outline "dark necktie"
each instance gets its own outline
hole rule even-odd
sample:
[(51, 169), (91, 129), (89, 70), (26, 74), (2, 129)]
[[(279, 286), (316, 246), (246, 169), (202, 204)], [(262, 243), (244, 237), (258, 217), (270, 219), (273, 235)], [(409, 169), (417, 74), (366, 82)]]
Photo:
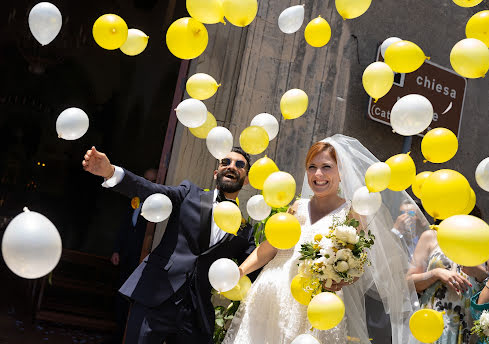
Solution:
[(237, 202), (235, 200), (227, 199), (222, 191), (219, 191), (217, 196), (216, 201), (219, 202), (228, 201), (233, 203), (237, 205)]

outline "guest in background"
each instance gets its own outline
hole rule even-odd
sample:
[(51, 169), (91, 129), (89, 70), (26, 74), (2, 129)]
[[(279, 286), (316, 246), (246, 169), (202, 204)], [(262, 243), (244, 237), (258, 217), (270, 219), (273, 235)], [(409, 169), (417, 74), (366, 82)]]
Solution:
[(422, 233), (429, 228), (429, 224), (426, 219), (426, 218), (422, 212), (423, 208), (421, 202), (415, 199), (414, 203), (406, 200), (401, 205), (399, 210), (400, 214), (397, 218), (395, 223), (391, 231), (392, 233), (400, 238), (403, 245), (403, 249), (405, 250), (409, 257), (412, 257), (417, 243)]
[[(489, 311), (489, 278), (484, 279), (484, 286), (482, 290), (472, 297), (471, 302), (471, 312), (473, 320), (479, 320), (483, 311)], [(485, 343), (479, 339), (478, 344)], [(486, 262), (485, 267), (487, 268), (488, 261)]]
[[(450, 260), (441, 250), (437, 241), (437, 234), (435, 230), (430, 230), (422, 233), (417, 243), (413, 257), (412, 266), (408, 272), (408, 278), (414, 282), (417, 291), (420, 295), (420, 307), (447, 312), (443, 315), (445, 327), (442, 336), (434, 343), (445, 344), (470, 343), (470, 330), (472, 326), (472, 318), (470, 312), (470, 300), (473, 295), (482, 289), (484, 281), (488, 275), (484, 265), (473, 267), (464, 267)], [(482, 217), (479, 210), (476, 206), (470, 215)]]

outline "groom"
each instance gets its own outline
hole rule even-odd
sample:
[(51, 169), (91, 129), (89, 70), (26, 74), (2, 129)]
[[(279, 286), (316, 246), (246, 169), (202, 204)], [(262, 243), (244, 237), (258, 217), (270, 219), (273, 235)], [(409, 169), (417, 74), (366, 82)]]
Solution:
[(243, 185), (248, 184), (249, 155), (237, 146), (219, 163), (218, 169), (214, 171), (214, 178), (217, 186), (215, 190), (206, 192), (188, 181), (184, 181), (178, 186), (167, 186), (153, 183), (126, 170), (111, 164), (106, 155), (92, 147), (86, 154), (82, 163), (84, 169), (91, 173), (105, 178), (104, 187), (109, 187), (131, 198), (137, 196), (143, 201), (153, 193), (162, 193), (169, 197), (172, 202), (173, 208), (165, 232), (159, 245), (148, 255), (124, 284), (119, 291), (134, 301), (127, 324), (125, 344), (161, 344), (165, 340), (167, 344), (192, 343), (211, 344), (214, 327), (214, 310), (211, 300), (211, 288), (208, 277), (208, 271), (211, 264), (219, 258), (235, 258), (241, 263), (255, 248), (251, 224), (242, 225), (236, 236), (224, 232), (217, 227), (213, 220), (213, 208), (219, 202), (225, 200), (234, 202)]

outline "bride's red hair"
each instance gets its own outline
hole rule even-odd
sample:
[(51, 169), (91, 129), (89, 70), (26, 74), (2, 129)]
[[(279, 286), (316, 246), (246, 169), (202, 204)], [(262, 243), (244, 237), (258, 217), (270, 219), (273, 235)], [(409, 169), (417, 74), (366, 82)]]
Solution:
[(324, 142), (319, 141), (313, 144), (310, 148), (306, 156), (305, 165), (307, 170), (307, 167), (311, 160), (318, 154), (325, 151), (325, 152), (329, 153), (336, 163), (337, 163), (337, 159), (336, 152), (334, 148), (331, 144)]

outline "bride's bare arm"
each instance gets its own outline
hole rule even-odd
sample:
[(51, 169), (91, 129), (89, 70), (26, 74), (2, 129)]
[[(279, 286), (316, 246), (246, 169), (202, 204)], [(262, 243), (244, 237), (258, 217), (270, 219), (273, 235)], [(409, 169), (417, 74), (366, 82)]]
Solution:
[(274, 247), (267, 241), (262, 242), (248, 257), (240, 266), (239, 268), (241, 276), (246, 275), (262, 267), (268, 263), (268, 262), (274, 258), (278, 250)]
[[(239, 268), (241, 276), (246, 275), (262, 267), (272, 260), (275, 256), (278, 250), (278, 249), (274, 247), (266, 240), (257, 247), (240, 266)], [(295, 214), (299, 202), (295, 202), (288, 210), (288, 213)]]

